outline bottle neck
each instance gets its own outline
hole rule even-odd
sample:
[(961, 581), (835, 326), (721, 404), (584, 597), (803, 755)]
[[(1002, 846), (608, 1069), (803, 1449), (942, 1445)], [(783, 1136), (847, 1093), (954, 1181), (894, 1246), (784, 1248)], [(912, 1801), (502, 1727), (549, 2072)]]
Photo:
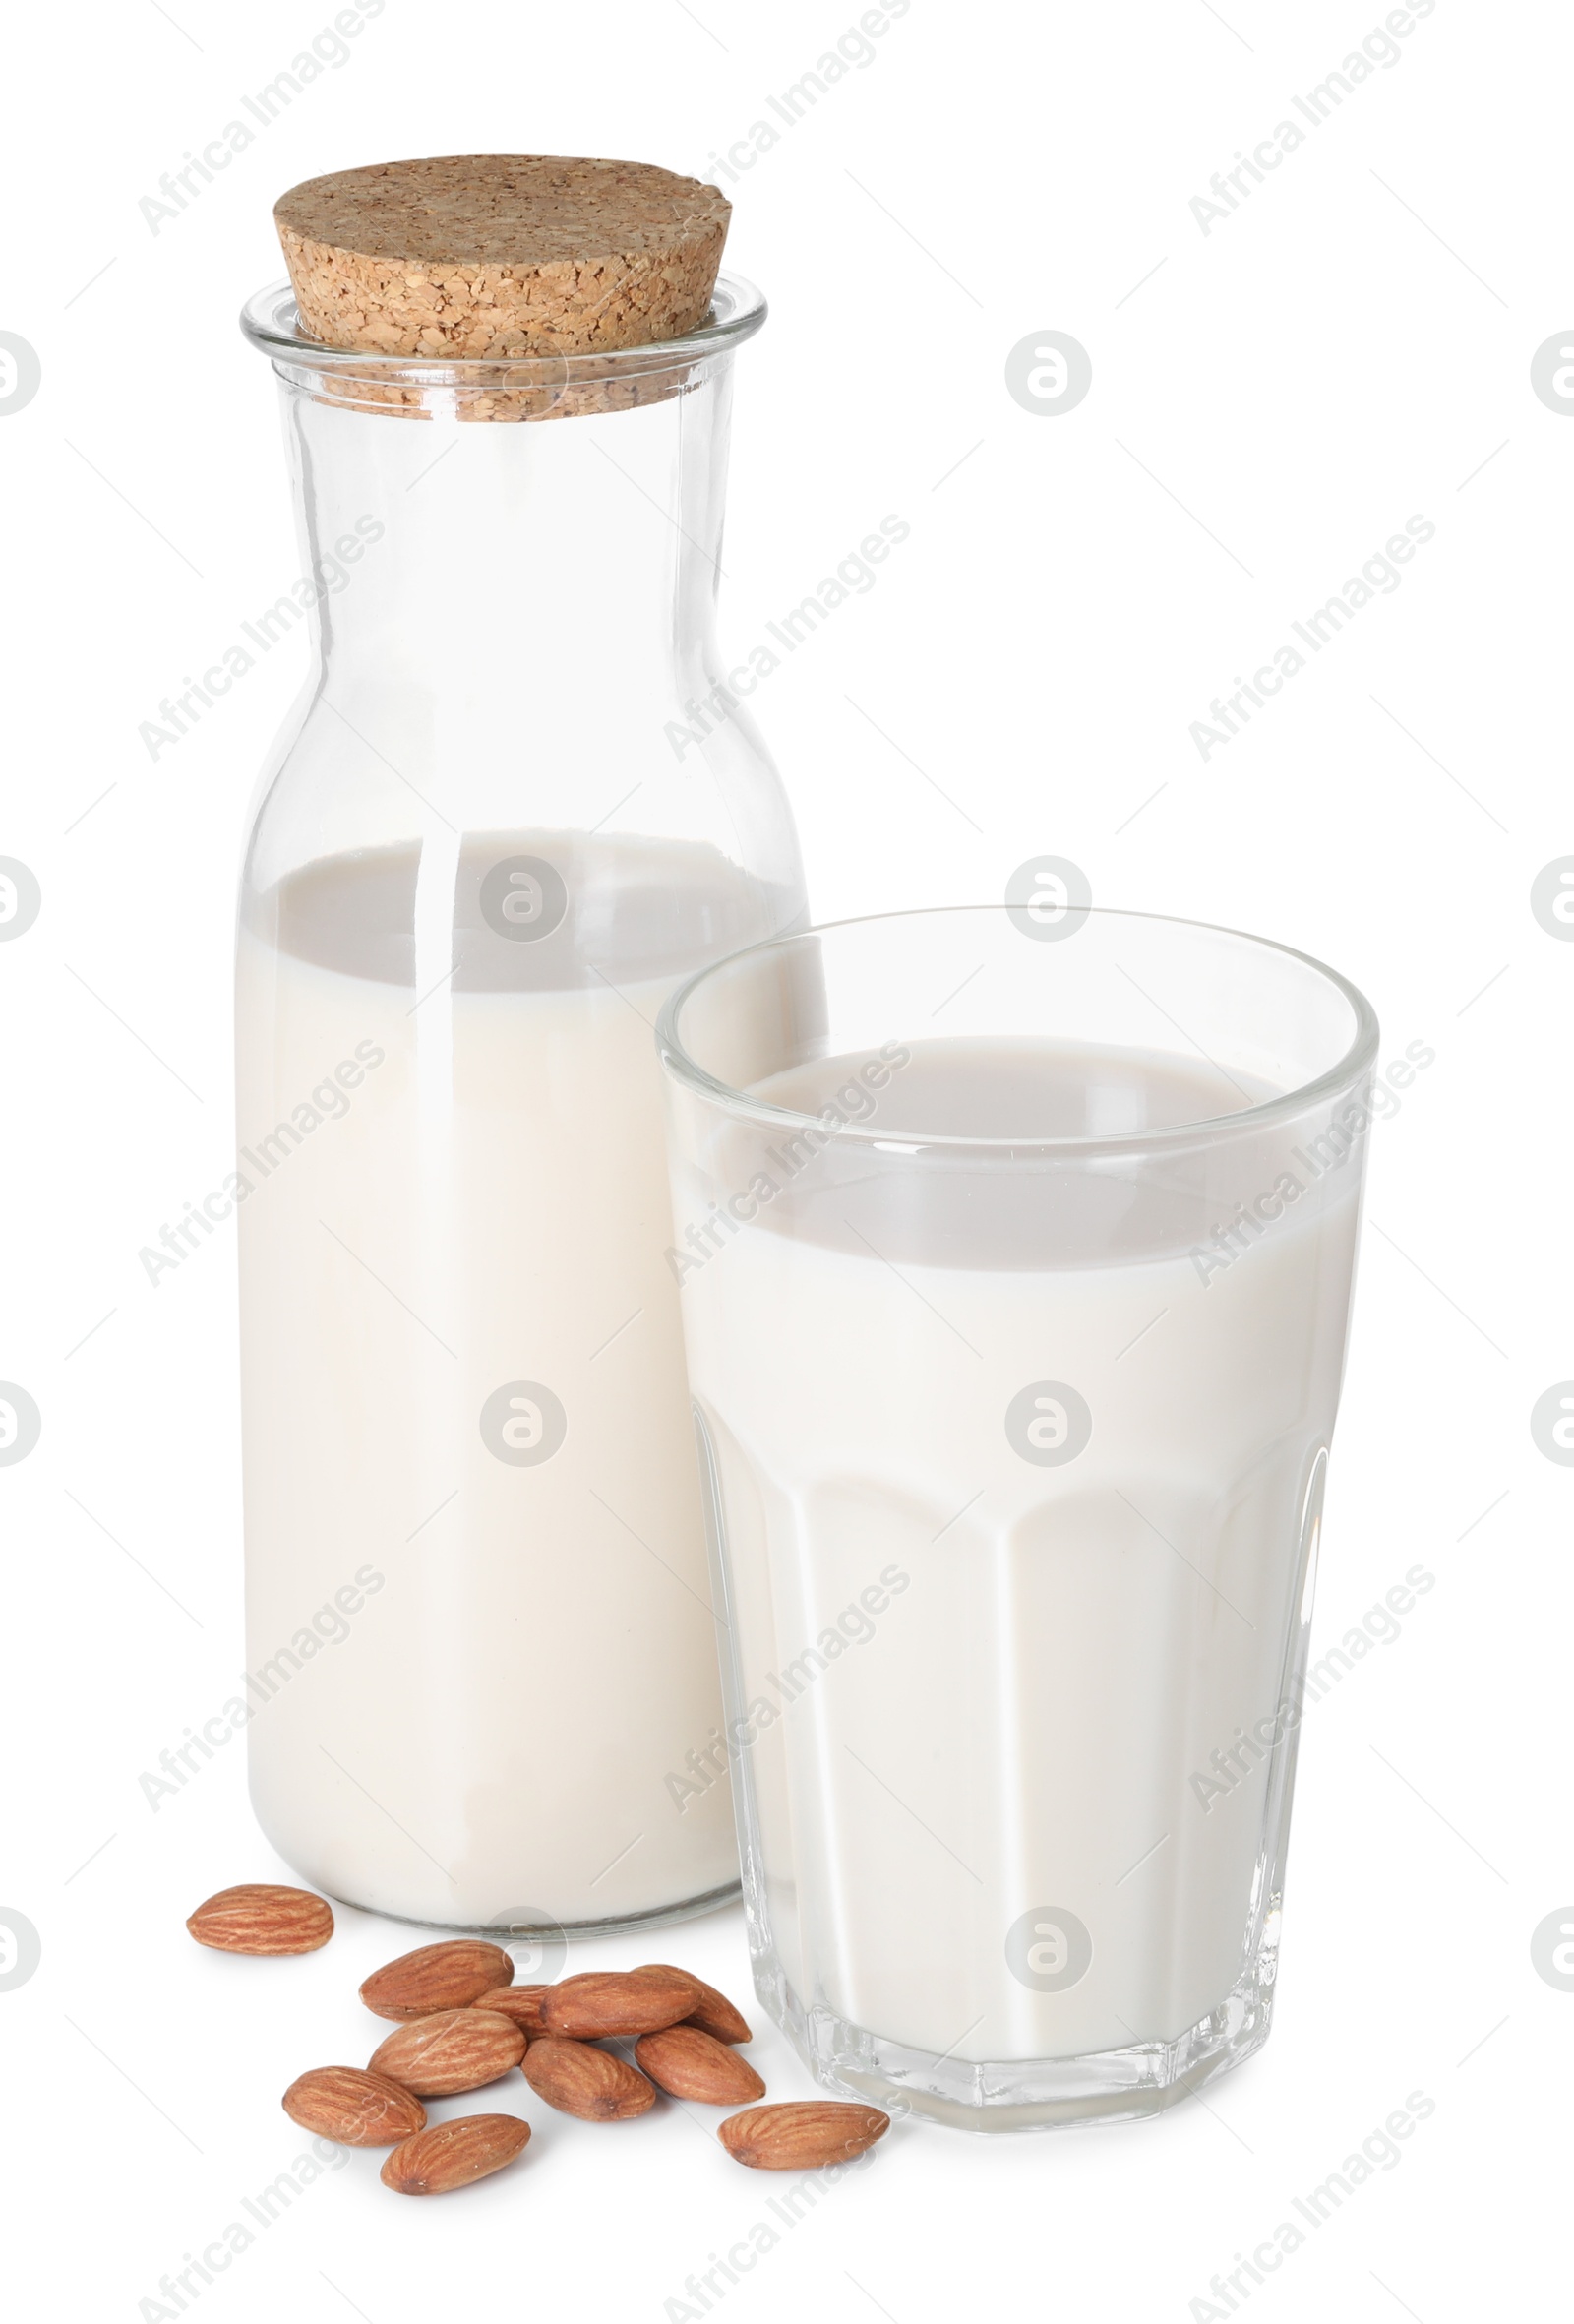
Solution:
[(586, 719), (649, 723), (692, 689), (710, 638), (722, 526), (731, 364), (726, 355), (696, 371), (686, 392), (629, 410), (516, 424), (416, 420), (284, 389), (288, 430), (329, 704), (376, 703), (465, 732), (472, 748), (492, 748), (509, 736), (562, 748)]

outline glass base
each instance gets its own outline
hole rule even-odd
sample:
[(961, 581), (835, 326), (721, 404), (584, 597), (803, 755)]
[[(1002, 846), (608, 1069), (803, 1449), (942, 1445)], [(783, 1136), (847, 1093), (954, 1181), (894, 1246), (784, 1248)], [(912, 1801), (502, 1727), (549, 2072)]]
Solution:
[(343, 1893), (327, 1883), (314, 1882), (333, 1903), (404, 1926), (440, 1931), (442, 1935), (483, 1937), (506, 1946), (566, 1939), (573, 1940), (636, 1932), (697, 1918), (738, 1901), (742, 1889), (736, 1878), (711, 1890), (672, 1904), (624, 1916), (560, 1923), (548, 1920), (537, 1925), (510, 1924), (506, 1929), (495, 1920), (489, 1923), (441, 1920), (402, 1914)]
[(773, 1956), (756, 1960), (756, 1984), (762, 2005), (789, 2038), (816, 2079), (837, 2094), (876, 2104), (891, 2114), (924, 2118), (957, 2129), (978, 2132), (1041, 2129), (1140, 2119), (1158, 2115), (1254, 2053), (1266, 2041), (1271, 2023), (1274, 1964), (1271, 1949), (1221, 2004), (1173, 2041), (1151, 2042), (1068, 2058), (976, 2063), (916, 2049), (851, 2024), (822, 2003), (805, 2008)]

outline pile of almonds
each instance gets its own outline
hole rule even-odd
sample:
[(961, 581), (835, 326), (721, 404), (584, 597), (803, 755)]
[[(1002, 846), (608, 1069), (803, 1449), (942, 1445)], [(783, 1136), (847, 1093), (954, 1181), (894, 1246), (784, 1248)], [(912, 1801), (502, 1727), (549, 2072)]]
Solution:
[[(363, 2068), (326, 2065), (303, 2073), (283, 2095), (283, 2110), (301, 2127), (344, 2145), (392, 2147), (380, 2176), (394, 2191), (417, 2196), (451, 2191), (497, 2171), (521, 2152), (531, 2136), (529, 2124), (512, 2113), (472, 2113), (429, 2126), (423, 2100), (476, 2091), (518, 2068), (534, 2093), (558, 2110), (593, 2122), (630, 2119), (651, 2110), (660, 2090), (686, 2101), (732, 2108), (763, 2097), (766, 2085), (735, 2047), (752, 2039), (748, 2022), (724, 1995), (692, 1974), (667, 1965), (575, 1975), (555, 1984), (515, 1987), (512, 1956), (492, 1942), (465, 1938), (425, 1945), (378, 1969), (359, 1988), (365, 2007), (394, 2026)], [(869, 2106), (816, 2101), (746, 2107), (719, 2125), (719, 2141), (734, 2159), (755, 2169), (802, 2171), (850, 2160), (870, 2148), (888, 2127), (888, 2116)], [(251, 1884), (222, 1891), (200, 1906), (186, 1924), (196, 1940), (220, 1951), (268, 1955), (304, 1954), (326, 1945), (333, 1930), (333, 1909), (321, 1897), (285, 1886)], [(599, 2043), (633, 2039), (635, 2065)]]

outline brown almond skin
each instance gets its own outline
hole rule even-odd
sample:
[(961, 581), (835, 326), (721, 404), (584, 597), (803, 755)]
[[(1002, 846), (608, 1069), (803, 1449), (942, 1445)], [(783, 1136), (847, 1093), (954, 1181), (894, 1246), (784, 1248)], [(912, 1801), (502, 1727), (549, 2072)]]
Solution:
[(369, 2061), (368, 2071), (386, 2075), (421, 2097), (447, 2096), (471, 2091), (498, 2079), (521, 2061), (525, 2049), (525, 2035), (514, 2024), (497, 2014), (476, 2009), (457, 2009), (438, 2013), (394, 2029), (378, 2048)]
[(732, 2048), (705, 2033), (689, 2021), (641, 2038), (636, 2045), (636, 2059), (640, 2069), (661, 2089), (677, 2097), (709, 2105), (738, 2106), (764, 2096), (765, 2084), (755, 2068)]
[(404, 2023), (437, 2012), (473, 2005), (484, 1991), (513, 1985), (515, 1964), (505, 1949), (484, 1940), (458, 1938), (421, 1947), (391, 1962), (372, 1974), (360, 1987), (360, 1999), (375, 2015)]
[(540, 2038), (547, 2031), (541, 2016), (542, 2002), (552, 1988), (545, 1985), (494, 1988), (481, 1993), (472, 2005), (508, 2017), (532, 2039)]
[(682, 1971), (643, 1969), (631, 1972), (594, 1972), (575, 1975), (549, 1988), (542, 2005), (543, 2024), (550, 2035), (577, 2040), (636, 2036), (664, 2029), (690, 2015), (697, 1998), (694, 1982)]
[(425, 2127), (426, 2110), (408, 2089), (382, 2073), (345, 2066), (330, 2066), (305, 2072), (285, 2091), (281, 2104), (289, 2118), (310, 2131), (344, 2145), (361, 2146), (395, 2145)]
[(551, 2037), (531, 2041), (520, 2068), (531, 2088), (553, 2108), (585, 2120), (600, 2121), (631, 2119), (647, 2111), (656, 2100), (653, 2084), (619, 2057), (592, 2045)]
[(889, 2129), (889, 2116), (870, 2106), (812, 2100), (757, 2107), (729, 2118), (718, 2127), (718, 2138), (735, 2160), (754, 2169), (800, 2171), (849, 2160), (870, 2149)]
[(500, 2170), (518, 2155), (531, 2138), (530, 2124), (511, 2114), (479, 2114), (459, 2117), (427, 2128), (401, 2142), (387, 2158), (380, 2173), (383, 2183), (397, 2193), (416, 2196), (446, 2193), (469, 2184)]
[(725, 1995), (691, 1973), (675, 1970), (669, 1965), (647, 1965), (650, 1974), (687, 1976), (699, 1997), (699, 2005), (692, 2011), (684, 2022), (697, 2027), (717, 2041), (728, 2044), (742, 2044), (752, 2040), (752, 2029), (742, 2014)]
[(209, 1898), (186, 1920), (187, 1929), (198, 1942), (220, 1951), (264, 1956), (300, 1955), (323, 1947), (333, 1933), (333, 1910), (325, 1899), (301, 1889), (273, 1884), (254, 1883), (230, 1887)]

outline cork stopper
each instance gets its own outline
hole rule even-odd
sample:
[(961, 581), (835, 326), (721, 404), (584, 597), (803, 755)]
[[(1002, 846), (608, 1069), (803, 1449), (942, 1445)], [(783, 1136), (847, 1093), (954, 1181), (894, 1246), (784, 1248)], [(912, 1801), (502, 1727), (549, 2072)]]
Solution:
[(406, 160), (337, 172), (298, 184), (277, 200), (274, 216), (304, 329), (330, 346), (387, 355), (459, 361), (603, 354), (670, 339), (696, 329), (709, 309), (731, 209), (716, 187), (636, 162), (535, 155), (470, 155)]

